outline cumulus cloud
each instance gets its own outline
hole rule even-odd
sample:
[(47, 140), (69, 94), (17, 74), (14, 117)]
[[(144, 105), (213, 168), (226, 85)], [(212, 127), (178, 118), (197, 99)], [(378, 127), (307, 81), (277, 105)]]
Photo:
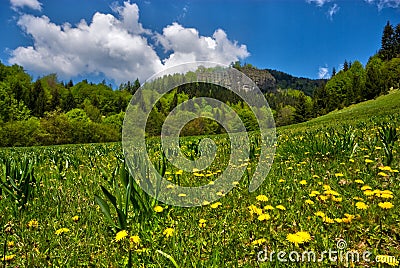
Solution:
[[(175, 23), (164, 28), (162, 34), (156, 33), (144, 28), (139, 21), (139, 9), (137, 5), (128, 1), (121, 5), (113, 5), (112, 9), (118, 16), (96, 12), (90, 23), (83, 20), (74, 27), (68, 23), (61, 25), (54, 24), (47, 16), (38, 17), (26, 14), (19, 16), (18, 25), (33, 39), (33, 46), (19, 47), (12, 51), (9, 63), (23, 65), (27, 70), (41, 74), (56, 72), (63, 78), (69, 78), (84, 74), (102, 74), (118, 83), (138, 78), (142, 81), (155, 73), (173, 65), (198, 60), (211, 61), (226, 64), (249, 56), (246, 46), (230, 41), (224, 31), (219, 29), (215, 31), (212, 37), (201, 36), (195, 28), (186, 28), (179, 24)], [(157, 55), (154, 45), (161, 46), (166, 51), (170, 52), (168, 58), (162, 59)], [(152, 40), (156, 41), (155, 45), (151, 44)]]
[(327, 67), (319, 67), (319, 70), (318, 75), (319, 79), (328, 79), (330, 77), (329, 72)]
[(400, 8), (400, 0), (364, 0), (368, 3), (370, 4), (374, 4), (379, 8), (377, 9), (382, 10), (384, 8)]
[(330, 19), (332, 20), (334, 15), (339, 11), (340, 8), (336, 3), (332, 5), (329, 9), (327, 14)]
[(11, 6), (14, 9), (26, 7), (30, 8), (34, 10), (39, 10), (40, 12), (42, 8), (41, 6), (42, 4), (37, 0), (10, 0)]
[(307, 3), (313, 3), (320, 7), (321, 7), (326, 3), (331, 2), (331, 0), (306, 0)]

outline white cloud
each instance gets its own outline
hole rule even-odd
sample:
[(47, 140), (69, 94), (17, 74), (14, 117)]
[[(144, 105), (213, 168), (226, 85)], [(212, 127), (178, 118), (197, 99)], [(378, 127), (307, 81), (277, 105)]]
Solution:
[(10, 0), (11, 6), (14, 9), (26, 7), (30, 8), (34, 10), (39, 10), (40, 12), (42, 8), (41, 6), (42, 4), (37, 0)]
[[(136, 4), (132, 4), (128, 1), (121, 6), (115, 5), (111, 9), (118, 14), (117, 18), (111, 14), (96, 13), (89, 24), (84, 20), (74, 26), (67, 23), (60, 25), (51, 22), (49, 18), (45, 16), (38, 17), (26, 14), (19, 17), (18, 24), (33, 40), (33, 46), (19, 47), (12, 51), (9, 63), (22, 65), (26, 69), (37, 74), (58, 73), (61, 78), (66, 79), (80, 75), (95, 74), (102, 74), (118, 83), (138, 78), (142, 81), (157, 72), (176, 64), (198, 60), (213, 61), (226, 64), (249, 56), (246, 46), (230, 41), (223, 30), (216, 30), (212, 37), (201, 36), (195, 28), (187, 28), (175, 23), (164, 28), (162, 34), (154, 33), (144, 28), (139, 22), (139, 9)], [(167, 59), (160, 59), (150, 41), (154, 39), (164, 50), (172, 52)]]
[(377, 5), (378, 9), (381, 10), (384, 8), (400, 8), (400, 0), (365, 0), (366, 2), (370, 4), (374, 4)]
[(327, 13), (329, 18), (332, 20), (334, 15), (339, 11), (340, 8), (336, 3), (334, 4), (329, 8), (328, 13)]
[(306, 0), (307, 3), (313, 3), (320, 7), (321, 7), (326, 3), (331, 2), (331, 0)]
[(326, 79), (330, 78), (329, 71), (327, 67), (319, 67), (319, 70), (318, 75), (319, 79)]

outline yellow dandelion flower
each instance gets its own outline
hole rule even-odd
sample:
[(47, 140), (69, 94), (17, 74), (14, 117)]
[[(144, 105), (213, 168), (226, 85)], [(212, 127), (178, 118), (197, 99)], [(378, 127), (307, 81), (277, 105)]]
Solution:
[(199, 226), (200, 228), (204, 228), (206, 225), (207, 220), (203, 219), (200, 219), (199, 222)]
[(249, 211), (251, 215), (255, 214), (260, 215), (263, 213), (261, 208), (258, 208), (258, 207), (254, 205), (249, 205), (251, 206), (248, 206)]
[(202, 205), (205, 206), (209, 205), (211, 203), (207, 201), (203, 201)]
[(210, 207), (214, 209), (215, 209), (222, 205), (222, 203), (220, 202), (216, 202), (210, 205)]
[(214, 185), (216, 183), (214, 181), (210, 181), (208, 184), (210, 185)]
[(338, 177), (344, 177), (344, 174), (342, 173), (335, 173), (335, 176)]
[(14, 241), (9, 241), (7, 244), (8, 247), (11, 248), (15, 246), (15, 245)]
[(305, 180), (301, 180), (299, 183), (302, 185), (306, 185), (307, 183), (307, 181)]
[(264, 210), (274, 210), (274, 207), (271, 205), (266, 205), (265, 207), (264, 205)]
[(264, 195), (259, 195), (255, 198), (259, 201), (266, 202), (268, 201), (268, 197)]
[(337, 202), (341, 202), (342, 201), (342, 197), (338, 197), (332, 196), (332, 201)]
[(297, 232), (296, 235), (300, 236), (303, 240), (303, 242), (309, 242), (311, 239), (311, 237), (309, 233), (305, 231), (299, 231), (301, 232)]
[(128, 232), (126, 230), (122, 230), (122, 231), (117, 232), (115, 238), (115, 242), (118, 242), (128, 236)]
[(335, 218), (334, 220), (338, 223), (342, 223), (343, 221), (343, 220), (339, 218)]
[(320, 195), (319, 194), (318, 199), (322, 201), (326, 201), (328, 198), (329, 197), (324, 195)]
[(267, 241), (265, 238), (261, 238), (256, 240), (255, 240), (251, 243), (254, 245), (261, 245)]
[(358, 179), (354, 181), (356, 182), (354, 183), (363, 184), (364, 184), (364, 181), (360, 179)]
[(356, 209), (364, 210), (368, 209), (369, 206), (367, 205), (363, 202), (358, 202), (354, 205), (358, 208)]
[(311, 200), (309, 199), (308, 199), (304, 202), (311, 205), (315, 203)]
[(163, 235), (167, 238), (173, 236), (174, 233), (174, 229), (172, 228), (167, 228), (163, 231)]
[(339, 196), (340, 194), (339, 193), (335, 191), (330, 189), (331, 190), (324, 191), (324, 194), (327, 195)]
[(79, 216), (74, 216), (73, 215), (72, 220), (75, 222), (79, 221)]
[(330, 190), (331, 190), (331, 186), (325, 184), (325, 185), (322, 186), (325, 191)]
[(186, 197), (186, 194), (182, 193), (178, 194), (179, 197)]
[(366, 160), (365, 158), (365, 163), (373, 163), (373, 160), (367, 158)]
[(321, 211), (316, 211), (318, 212), (314, 213), (315, 215), (321, 217), (325, 217), (325, 213)]
[(282, 183), (286, 181), (283, 179), (279, 179), (278, 182), (281, 183)]
[(141, 243), (141, 240), (139, 236), (137, 235), (133, 235), (135, 236), (131, 236), (129, 239), (129, 240), (131, 244), (135, 244), (137, 245)]
[(323, 222), (328, 223), (334, 223), (335, 221), (327, 216), (323, 218)]
[(311, 194), (315, 196), (315, 195), (319, 195), (321, 193), (318, 191), (312, 191)]
[(38, 228), (38, 224), (39, 224), (37, 220), (33, 219), (34, 220), (30, 220), (27, 225), (29, 226), (27, 227), (34, 228)]
[(12, 255), (7, 255), (0, 260), (4, 261), (10, 261), (14, 259), (16, 255), (14, 254)]
[(364, 195), (369, 196), (370, 196), (374, 195), (374, 191), (370, 190), (365, 190), (364, 193)]
[(56, 230), (55, 234), (58, 235), (62, 235), (60, 234), (65, 233), (71, 231), (67, 228), (61, 228), (57, 230)]
[(172, 184), (168, 185), (166, 185), (168, 186), (165, 188), (170, 189), (174, 188), (174, 185), (170, 185)]
[(178, 171), (174, 173), (177, 175), (182, 175), (183, 174), (183, 170), (178, 170)]
[(160, 213), (164, 210), (163, 209), (161, 206), (158, 205), (153, 208), (155, 212)]
[(379, 172), (378, 175), (384, 177), (388, 177), (389, 175), (383, 172)]
[(260, 221), (269, 220), (271, 218), (269, 214), (262, 214), (258, 216), (258, 220)]
[(381, 170), (384, 171), (391, 171), (392, 170), (390, 166), (381, 166), (377, 168)]
[(378, 206), (382, 208), (383, 209), (390, 209), (394, 207), (394, 205), (390, 202), (381, 202), (377, 204), (379, 205)]
[(224, 194), (220, 191), (215, 194), (219, 196), (224, 196)]
[(387, 194), (383, 193), (383, 195), (382, 193), (380, 197), (386, 199), (392, 199), (393, 197), (393, 195), (389, 194)]
[(372, 190), (372, 188), (370, 186), (366, 185), (362, 186), (361, 189), (363, 191), (368, 190)]
[(239, 182), (238, 181), (234, 181), (232, 184), (236, 186), (237, 185), (239, 185)]
[(354, 163), (355, 162), (354, 159), (349, 159), (349, 162)]
[(287, 209), (282, 205), (277, 205), (276, 208), (283, 211)]
[(320, 178), (320, 176), (314, 174), (313, 176), (312, 174), (312, 178)]

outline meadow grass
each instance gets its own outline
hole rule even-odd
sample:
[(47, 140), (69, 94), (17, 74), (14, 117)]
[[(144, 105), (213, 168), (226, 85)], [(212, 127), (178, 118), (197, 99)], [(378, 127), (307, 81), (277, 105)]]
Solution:
[[(117, 187), (123, 194), (124, 188), (119, 179), (124, 173), (121, 143), (94, 144), (23, 148), (3, 148), (0, 153), (3, 163), (8, 159), (15, 159), (17, 163), (26, 156), (34, 165), (33, 196), (22, 206), (22, 201), (3, 190), (0, 196), (0, 225), (2, 229), (0, 236), (0, 263), (6, 267), (251, 267), (301, 267), (346, 266), (351, 264), (326, 258), (321, 262), (279, 262), (276, 256), (267, 262), (258, 261), (259, 251), (314, 251), (319, 254), (330, 249), (336, 250), (338, 241), (344, 240), (347, 244), (343, 251), (372, 252), (371, 261), (361, 260), (352, 264), (356, 266), (372, 267), (389, 265), (375, 262), (375, 257), (381, 254), (400, 258), (399, 175), (399, 140), (389, 148), (393, 154), (393, 160), (388, 163), (385, 147), (378, 133), (382, 126), (390, 126), (399, 132), (400, 120), (400, 91), (393, 91), (388, 95), (335, 112), (308, 122), (278, 129), (277, 150), (271, 170), (261, 187), (249, 194), (247, 175), (228, 193), (217, 202), (200, 207), (184, 208), (169, 206), (148, 198), (146, 202), (154, 207), (145, 213), (135, 210), (135, 204), (131, 203), (127, 212), (126, 227), (123, 232), (108, 222), (94, 196), (105, 198), (101, 185), (115, 196)], [(226, 164), (227, 156), (220, 153), (210, 168), (202, 172), (203, 176), (194, 176), (167, 165), (166, 176), (185, 185), (207, 184), (216, 179)], [(222, 145), (217, 148), (226, 153), (226, 135), (212, 137)], [(16, 171), (15, 180), (22, 177), (25, 168), (14, 163)], [(198, 138), (184, 138), (181, 143), (188, 149)], [(256, 158), (250, 159), (249, 174), (254, 170)], [(112, 220), (118, 225), (114, 208), (110, 204)], [(159, 156), (154, 149), (150, 151), (156, 163)], [(3, 164), (2, 182), (7, 171)], [(154, 147), (158, 140), (152, 140)]]

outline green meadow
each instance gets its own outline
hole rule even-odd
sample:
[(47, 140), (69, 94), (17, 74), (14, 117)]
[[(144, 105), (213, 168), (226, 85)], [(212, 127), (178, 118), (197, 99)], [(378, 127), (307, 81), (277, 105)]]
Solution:
[[(400, 258), (400, 211), (399, 207), (400, 179), (399, 135), (400, 129), (400, 90), (393, 90), (389, 94), (333, 112), (304, 123), (278, 128), (276, 153), (271, 170), (262, 185), (254, 192), (248, 192), (248, 182), (258, 161), (257, 135), (250, 135), (254, 151), (250, 158), (241, 160), (247, 167), (241, 180), (235, 183), (233, 191), (221, 194), (220, 200), (198, 207), (184, 208), (171, 206), (158, 202), (146, 194), (134, 183), (125, 166), (121, 143), (111, 143), (1, 149), (0, 228), (0, 266), (5, 267), (282, 267), (389, 267), (397, 265)], [(158, 152), (158, 139), (149, 140), (149, 154), (156, 167), (169, 180), (182, 185), (201, 185), (213, 183), (226, 166), (228, 146), (227, 135), (211, 136), (218, 146), (217, 158), (207, 170), (190, 173), (183, 172), (162, 161)], [(181, 142), (183, 154), (195, 157), (199, 137), (184, 137)], [(306, 251), (315, 251), (316, 260), (306, 261), (301, 254)], [(323, 251), (338, 251), (338, 245), (343, 258), (330, 258)], [(367, 259), (361, 256), (366, 251), (371, 252)], [(350, 251), (353, 259), (344, 257)], [(279, 250), (285, 253), (278, 257)]]

